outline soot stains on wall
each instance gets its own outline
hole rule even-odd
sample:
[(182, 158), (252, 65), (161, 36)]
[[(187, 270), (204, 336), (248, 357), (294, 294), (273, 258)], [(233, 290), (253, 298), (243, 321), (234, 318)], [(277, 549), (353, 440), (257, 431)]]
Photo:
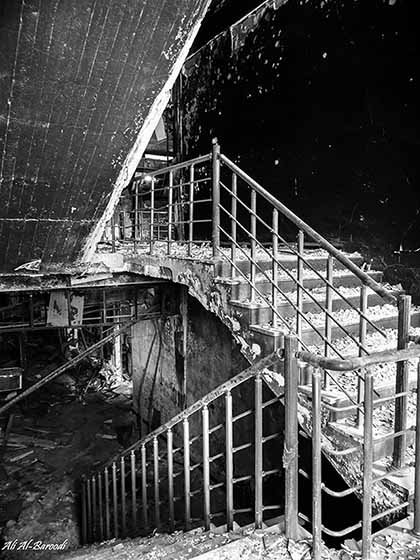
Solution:
[(417, 166), (419, 142), (415, 124), (418, 120), (419, 72), (417, 29), (414, 14), (415, 2), (411, 0), (387, 1), (289, 0), (275, 9), (268, 7), (256, 25), (244, 30), (238, 43), (231, 29), (203, 48), (186, 64), (183, 79), (184, 157), (208, 152), (211, 136), (218, 136), (224, 152), (280, 199), (324, 234), (358, 240), (369, 237), (369, 244), (377, 242), (390, 249), (418, 247), (418, 232), (420, 224), (420, 201)]

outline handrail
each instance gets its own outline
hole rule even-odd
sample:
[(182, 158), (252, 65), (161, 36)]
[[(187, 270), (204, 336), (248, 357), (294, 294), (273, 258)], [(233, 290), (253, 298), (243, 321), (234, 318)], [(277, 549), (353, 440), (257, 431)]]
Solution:
[(337, 249), (322, 236), (301, 219), (265, 189), (257, 182), (223, 154), (219, 154), (219, 159), (239, 177), (246, 182), (286, 217), (314, 240), (324, 249), (332, 255), (358, 277), (364, 284), (372, 289), (385, 300), (390, 303), (397, 303), (398, 297), (391, 291), (382, 286), (356, 265), (345, 255)]
[(364, 356), (340, 360), (340, 359), (324, 357), (307, 351), (302, 351), (297, 353), (298, 360), (305, 362), (315, 367), (335, 371), (350, 371), (367, 367), (373, 365), (392, 362), (399, 362), (412, 359), (420, 358), (420, 344), (405, 349), (399, 350), (387, 350)]
[(193, 165), (198, 165), (205, 162), (210, 161), (211, 157), (212, 157), (210, 153), (205, 155), (185, 161), (166, 167), (157, 170), (152, 172), (150, 172), (144, 174), (150, 177), (154, 177), (184, 168)]
[(246, 381), (265, 369), (273, 365), (281, 359), (281, 351), (275, 351), (259, 361), (207, 394), (202, 398), (158, 428), (113, 457), (102, 468), (109, 466), (120, 458), (125, 455), (165, 433), (176, 425), (200, 410), (205, 406), (218, 398), (223, 394)]

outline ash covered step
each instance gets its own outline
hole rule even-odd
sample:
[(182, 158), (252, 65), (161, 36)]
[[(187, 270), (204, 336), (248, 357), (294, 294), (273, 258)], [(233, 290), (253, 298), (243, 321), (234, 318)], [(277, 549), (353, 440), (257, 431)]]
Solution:
[[(215, 281), (220, 284), (224, 284), (231, 287), (231, 298), (234, 300), (248, 300), (250, 296), (250, 285), (247, 279), (238, 277), (231, 279), (218, 277)], [(354, 287), (362, 285), (360, 279), (350, 272), (346, 270), (335, 270), (333, 278), (335, 286), (350, 287)], [(303, 274), (303, 284), (306, 289), (311, 290), (324, 287), (326, 275), (324, 271), (320, 271), (321, 278), (313, 271), (309, 269), (304, 269)], [(294, 268), (289, 271), (293, 278), (284, 272), (279, 271), (278, 280), (278, 284), (279, 290), (286, 293), (296, 291), (296, 284), (297, 272)], [(265, 275), (261, 273), (256, 275), (255, 284), (256, 288), (260, 293), (265, 295), (271, 293), (272, 287), (271, 279), (272, 277), (271, 271), (267, 271)], [(375, 281), (381, 282), (383, 274), (379, 271), (370, 271), (366, 273)]]
[[(358, 339), (359, 327), (359, 320), (360, 316), (355, 310), (341, 310), (331, 313), (338, 323), (331, 321), (331, 335), (332, 345), (338, 349), (334, 342), (342, 338), (346, 339), (345, 345), (352, 339), (347, 336), (345, 331)], [(371, 307), (367, 309), (366, 316), (379, 328), (383, 330), (395, 328), (397, 324), (397, 308), (389, 304)], [(325, 313), (317, 314), (306, 314), (307, 319), (311, 322), (312, 326), (307, 323), (302, 330), (302, 341), (307, 345), (315, 345), (320, 347), (323, 343), (322, 339), (320, 335), (325, 335)], [(258, 334), (258, 338), (264, 336), (269, 339), (275, 339), (277, 347), (281, 347), (283, 338), (286, 331), (286, 327), (281, 327), (274, 329), (270, 324), (254, 325), (249, 326), (251, 330)], [(420, 310), (415, 308), (411, 316), (411, 326), (414, 328), (420, 326)], [(367, 322), (367, 332), (374, 332), (375, 328)], [(290, 329), (294, 329), (294, 320), (288, 319)], [(302, 325), (305, 325), (305, 320), (302, 318)], [(312, 328), (314, 327), (320, 332), (318, 333)]]
[[(304, 258), (310, 266), (308, 267), (305, 262), (303, 265), (306, 269), (312, 267), (317, 270), (326, 270), (328, 255), (326, 251), (319, 249), (314, 249), (310, 250), (305, 250)], [(239, 271), (235, 271), (235, 276), (240, 277), (240, 271), (246, 274), (250, 272), (251, 264), (249, 259), (251, 254), (249, 248), (242, 248), (242, 250), (236, 249), (235, 265)], [(289, 270), (296, 269), (298, 256), (290, 250), (286, 249), (280, 249), (276, 255), (277, 259), (282, 266)], [(259, 247), (256, 250), (256, 258), (257, 267), (265, 271), (271, 270), (272, 264), (271, 253), (271, 247), (267, 246), (265, 250)], [(231, 263), (222, 261), (216, 265), (216, 272), (218, 276), (225, 277), (230, 277), (231, 273)], [(353, 263), (359, 266), (363, 265), (364, 259), (358, 252), (353, 253), (344, 253)], [(340, 270), (344, 269), (344, 266), (336, 260), (334, 264), (335, 269)], [(231, 252), (229, 248), (221, 250), (231, 259)]]
[[(230, 300), (229, 304), (232, 308), (233, 313), (240, 317), (249, 324), (266, 324), (271, 321), (272, 311), (270, 307), (261, 297), (257, 297), (254, 301), (246, 300)], [(359, 308), (360, 298), (360, 289), (356, 287), (337, 286), (337, 289), (341, 295), (333, 293), (332, 302), (332, 310), (350, 309), (352, 305)], [(325, 307), (326, 297), (326, 287), (319, 287), (309, 290), (310, 296), (306, 293), (302, 293), (302, 309), (304, 313), (308, 313), (315, 314), (319, 312)], [(284, 297), (278, 295), (278, 301), (277, 310), (282, 317), (293, 317), (297, 314), (293, 305), (297, 305), (297, 291), (292, 292), (287, 292)], [(383, 300), (380, 295), (367, 287), (367, 303), (370, 307), (381, 304)], [(392, 289), (398, 289), (397, 286)]]

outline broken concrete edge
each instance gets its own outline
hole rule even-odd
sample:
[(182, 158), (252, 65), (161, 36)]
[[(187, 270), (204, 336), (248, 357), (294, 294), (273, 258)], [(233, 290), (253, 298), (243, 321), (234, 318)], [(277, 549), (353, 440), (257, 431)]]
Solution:
[(197, 20), (189, 33), (177, 59), (170, 70), (168, 79), (153, 103), (149, 112), (139, 132), (135, 143), (122, 165), (121, 170), (115, 182), (114, 188), (102, 217), (98, 221), (94, 229), (88, 238), (82, 250), (80, 260), (81, 263), (89, 263), (92, 258), (105, 229), (106, 223), (111, 219), (122, 192), (129, 183), (136, 170), (136, 169), (143, 154), (170, 98), (171, 92), (177, 78), (180, 73), (206, 13), (212, 0), (207, 0), (202, 6), (198, 8)]
[(151, 287), (157, 284), (166, 284), (168, 280), (161, 278), (154, 278), (130, 272), (126, 273), (101, 274), (97, 271), (89, 273), (82, 271), (79, 275), (67, 273), (68, 274), (52, 274), (23, 275), (6, 277), (0, 275), (0, 293), (15, 292), (43, 292), (57, 290), (74, 290), (86, 288), (101, 288), (122, 286), (139, 285), (143, 287)]

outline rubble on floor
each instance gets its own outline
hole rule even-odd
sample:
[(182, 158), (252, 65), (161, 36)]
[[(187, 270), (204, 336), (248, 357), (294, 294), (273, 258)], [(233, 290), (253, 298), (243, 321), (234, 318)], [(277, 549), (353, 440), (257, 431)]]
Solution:
[[(80, 541), (80, 517), (77, 485), (82, 474), (102, 464), (132, 442), (126, 435), (138, 440), (138, 434), (132, 429), (135, 422), (131, 409), (132, 381), (116, 374), (111, 365), (106, 363), (101, 367), (102, 362), (90, 360), (36, 393), (36, 398), (29, 399), (13, 409), (9, 433), (0, 432), (0, 447), (4, 449), (0, 462), (0, 544), (11, 542), (23, 543), (27, 542), (60, 543), (66, 541), (66, 548), (76, 548)], [(49, 361), (40, 348), (37, 362), (33, 362), (27, 374), (28, 383), (33, 383), (56, 367), (59, 356), (48, 350), (44, 353), (52, 357)], [(4, 549), (1, 558), (13, 560), (48, 559), (55, 552), (46, 550), (18, 550)], [(8, 422), (4, 417), (3, 426)]]
[[(311, 544), (308, 540), (297, 542), (288, 540), (274, 527), (267, 530), (255, 530), (251, 529), (229, 533), (210, 533), (200, 529), (196, 529), (187, 533), (179, 531), (170, 535), (157, 533), (151, 537), (120, 540), (113, 540), (93, 546), (86, 547), (74, 552), (58, 555), (64, 560), (134, 560), (140, 558), (144, 560), (189, 560), (193, 558), (197, 560), (304, 560), (310, 558)], [(340, 560), (340, 552), (323, 548), (323, 560)]]

